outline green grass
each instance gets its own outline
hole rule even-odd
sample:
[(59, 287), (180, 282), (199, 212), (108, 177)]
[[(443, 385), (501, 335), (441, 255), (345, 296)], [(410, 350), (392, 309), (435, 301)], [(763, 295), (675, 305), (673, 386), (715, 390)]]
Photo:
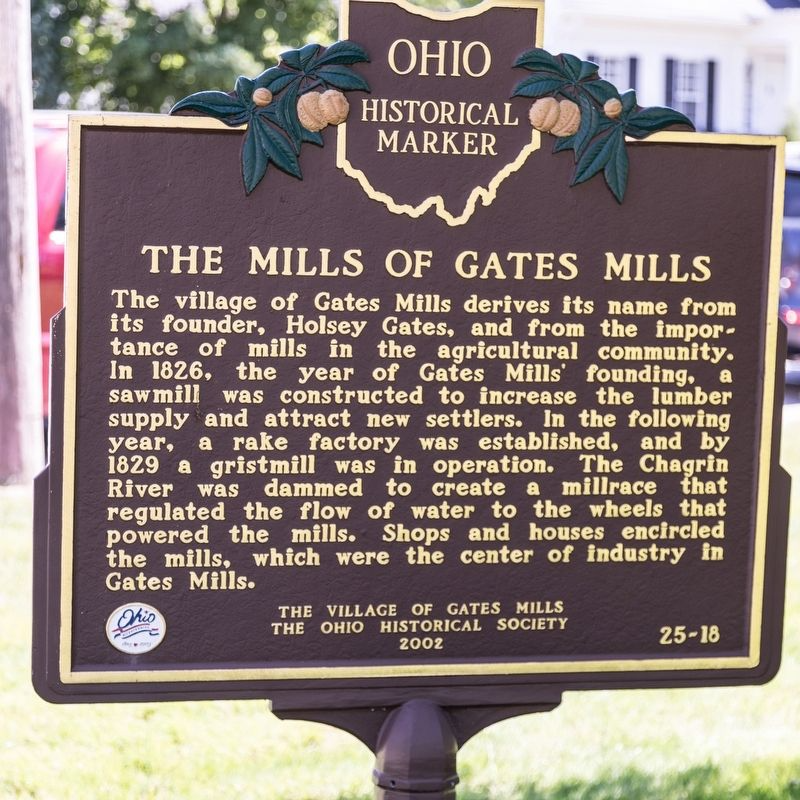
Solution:
[[(2, 690), (2, 721), (0, 725), (0, 798), (183, 800), (246, 798), (270, 800), (370, 800), (373, 756), (351, 736), (326, 726), (276, 720), (261, 701), (52, 706), (37, 698), (29, 682), (30, 614), (30, 494), (26, 489), (0, 489), (0, 615), (0, 675)], [(791, 523), (783, 667), (775, 680), (763, 687), (568, 693), (556, 711), (504, 721), (479, 734), (459, 752), (460, 800), (781, 800), (800, 797), (800, 512)], [(785, 415), (783, 464), (795, 477), (793, 507), (800, 510), (800, 406), (794, 406)]]

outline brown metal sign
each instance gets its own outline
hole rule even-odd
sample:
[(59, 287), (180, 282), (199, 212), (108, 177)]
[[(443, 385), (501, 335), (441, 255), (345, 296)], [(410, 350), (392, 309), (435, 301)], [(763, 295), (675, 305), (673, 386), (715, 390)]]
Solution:
[(783, 157), (779, 138), (650, 131), (677, 122), (666, 109), (643, 109), (577, 58), (540, 51), (541, 4), (501, 1), (447, 16), (402, 4), (354, 0), (343, 10), (342, 44), (296, 51), (254, 81), (240, 79), (235, 93), (201, 92), (183, 105), (206, 116), (78, 115), (71, 120), (67, 310), (55, 330), (55, 396), (51, 465), (37, 485), (35, 684), (52, 700), (256, 696), (363, 689), (364, 697), (468, 695), (474, 686), (497, 698), (505, 686), (567, 688), (760, 682), (773, 675), (779, 659), (788, 480), (776, 462), (782, 342), (776, 313)]

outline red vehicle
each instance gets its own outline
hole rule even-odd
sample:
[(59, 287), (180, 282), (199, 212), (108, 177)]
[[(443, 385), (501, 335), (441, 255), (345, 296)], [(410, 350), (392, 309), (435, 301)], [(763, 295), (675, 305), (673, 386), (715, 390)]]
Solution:
[(50, 320), (63, 306), (65, 231), (64, 203), (65, 195), (67, 147), (67, 114), (36, 111), (34, 115), (34, 128), (36, 164), (36, 178), (41, 311), (41, 330), (43, 366), (44, 419), (49, 415), (49, 384)]

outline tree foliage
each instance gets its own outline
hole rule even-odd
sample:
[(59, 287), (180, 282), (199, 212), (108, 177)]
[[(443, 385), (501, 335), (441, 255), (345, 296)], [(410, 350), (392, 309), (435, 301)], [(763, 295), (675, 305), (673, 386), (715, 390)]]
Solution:
[(149, 0), (32, 0), (32, 30), (34, 97), (36, 107), (96, 108), (104, 110), (165, 111), (179, 98), (206, 87), (228, 90), (239, 74), (256, 75), (276, 59), (281, 50), (311, 42), (324, 44), (336, 39), (336, 13), (332, 0), (196, 0), (167, 11), (163, 1), (157, 6)]

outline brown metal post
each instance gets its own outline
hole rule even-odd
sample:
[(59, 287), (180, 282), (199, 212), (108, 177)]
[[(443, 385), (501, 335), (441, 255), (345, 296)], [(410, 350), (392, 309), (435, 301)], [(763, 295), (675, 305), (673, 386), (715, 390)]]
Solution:
[(459, 780), (456, 768), (458, 744), (451, 720), (446, 712), (438, 705), (428, 700), (411, 700), (394, 710), (387, 718), (379, 734), (376, 751), (376, 761), (373, 777), (376, 787), (376, 800), (456, 800), (455, 787)]

